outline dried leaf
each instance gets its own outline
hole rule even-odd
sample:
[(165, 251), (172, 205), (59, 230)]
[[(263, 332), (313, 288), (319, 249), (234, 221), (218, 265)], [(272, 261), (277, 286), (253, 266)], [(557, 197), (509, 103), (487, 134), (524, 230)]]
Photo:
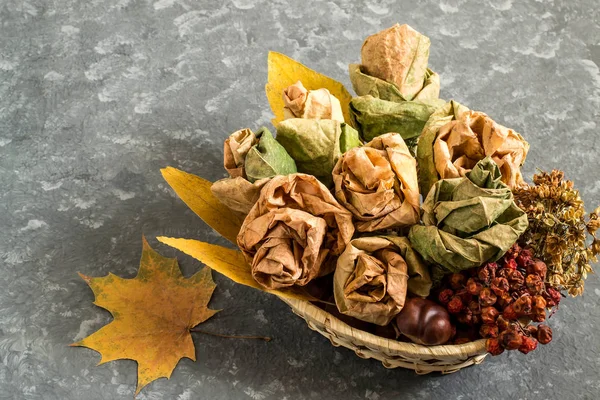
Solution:
[(296, 165), (294, 161), (287, 152), (283, 146), (276, 141), (272, 134), (267, 128), (263, 127), (256, 134), (260, 141), (248, 151), (245, 160), (245, 170), (248, 180), (252, 183), (259, 180), (267, 178), (271, 178), (277, 175), (287, 175), (297, 172)]
[(172, 167), (168, 167), (161, 170), (163, 177), (181, 199), (206, 223), (213, 229), (233, 243), (236, 244), (236, 238), (243, 221), (243, 217), (235, 213), (217, 199), (210, 190), (212, 183), (200, 177), (184, 172)]
[(175, 259), (163, 257), (152, 249), (143, 237), (143, 248), (138, 275), (132, 279), (124, 279), (110, 273), (105, 277), (93, 278), (80, 274), (95, 294), (94, 304), (109, 311), (113, 317), (113, 321), (88, 337), (71, 345), (87, 347), (100, 353), (102, 357), (100, 364), (119, 359), (131, 359), (138, 363), (138, 378), (136, 394), (147, 384), (161, 377), (169, 378), (180, 359), (186, 357), (194, 361), (196, 360), (194, 345), (189, 330), (208, 319), (220, 310), (207, 309), (209, 301), (216, 286), (212, 279), (210, 268), (204, 268), (188, 279), (184, 278)]
[(376, 98), (393, 102), (416, 101), (434, 100), (439, 98), (440, 86), (440, 79), (438, 74), (429, 69), (426, 72), (424, 85), (420, 92), (413, 98), (404, 96), (396, 85), (366, 74), (362, 70), (361, 64), (350, 64), (349, 69), (350, 79), (352, 83), (354, 91), (360, 96), (370, 95)]
[(265, 289), (254, 280), (251, 273), (251, 267), (246, 262), (241, 252), (199, 241), (190, 239), (161, 237), (158, 237), (157, 240), (179, 250), (203, 263), (237, 283), (257, 289), (282, 297), (310, 301), (316, 301), (317, 299), (308, 294), (302, 289), (297, 287), (293, 287), (275, 290)]
[(512, 246), (528, 226), (527, 216), (514, 202), (511, 190), (501, 180), (501, 174), (497, 164), (489, 156), (481, 161), (464, 178), (443, 179), (435, 183), (422, 205), (424, 225), (414, 225), (409, 232), (409, 239), (413, 248), (428, 262), (438, 264), (444, 273), (457, 272), (467, 269), (477, 267), (488, 261), (496, 261)]
[(277, 129), (277, 140), (288, 152), (295, 161), (299, 172), (314, 175), (326, 185), (330, 186), (332, 182), (331, 172), (337, 161), (343, 153), (354, 147), (360, 146), (360, 139), (357, 131), (347, 124), (331, 120), (317, 120), (297, 118), (292, 118), (281, 122)]
[(450, 101), (432, 113), (425, 125), (419, 138), (417, 150), (418, 177), (420, 192), (425, 197), (433, 185), (439, 178), (435, 165), (433, 153), (433, 146), (440, 128), (450, 122), (456, 119), (462, 114), (470, 110), (468, 108), (454, 101)]
[(252, 183), (240, 176), (235, 178), (227, 178), (219, 180), (213, 183), (211, 187), (211, 191), (218, 200), (232, 210), (247, 215), (258, 198), (262, 187), (271, 179), (262, 179)]
[(280, 53), (271, 51), (268, 56), (268, 82), (265, 87), (268, 100), (275, 117), (272, 121), (273, 125), (277, 126), (279, 122), (284, 121), (284, 109), (285, 105), (283, 96), (284, 90), (295, 83), (300, 80), (306, 89), (311, 90), (326, 89), (340, 101), (345, 121), (350, 121), (349, 104), (352, 97), (342, 84), (305, 66), (298, 62)]
[(392, 132), (399, 133), (406, 140), (418, 137), (421, 133), (425, 125), (430, 117), (437, 109), (445, 104), (443, 100), (437, 99), (429, 99), (421, 101), (408, 101), (398, 102), (388, 101), (376, 98), (370, 95), (353, 98), (351, 102), (350, 107), (353, 118), (354, 124), (360, 132), (362, 137), (365, 141), (369, 141), (380, 135)]

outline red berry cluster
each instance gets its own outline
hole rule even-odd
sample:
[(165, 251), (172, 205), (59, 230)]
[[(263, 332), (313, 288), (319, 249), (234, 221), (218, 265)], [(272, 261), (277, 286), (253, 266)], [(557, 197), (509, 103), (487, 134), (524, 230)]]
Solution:
[(454, 340), (455, 345), (479, 337), (487, 338), (487, 351), (496, 356), (505, 350), (518, 350), (526, 354), (536, 348), (538, 343), (546, 344), (551, 341), (552, 331), (546, 324), (523, 326), (522, 321), (544, 322), (546, 318), (546, 310), (558, 306), (561, 298), (560, 292), (544, 282), (547, 270), (545, 262), (533, 258), (530, 250), (521, 248), (516, 244), (497, 262), (490, 262), (480, 267), (446, 276), (437, 295), (437, 301), (446, 307), (457, 323), (460, 330), (467, 332), (468, 339), (458, 334)]

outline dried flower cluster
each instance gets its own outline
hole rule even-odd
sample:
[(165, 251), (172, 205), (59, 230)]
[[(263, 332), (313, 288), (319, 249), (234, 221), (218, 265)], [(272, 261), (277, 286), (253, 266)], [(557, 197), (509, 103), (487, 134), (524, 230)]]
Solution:
[(588, 273), (592, 272), (591, 262), (596, 262), (600, 249), (600, 240), (594, 235), (600, 227), (600, 207), (586, 217), (583, 201), (578, 190), (574, 189), (572, 181), (564, 180), (564, 172), (554, 169), (551, 173), (543, 172), (534, 175), (534, 185), (519, 188), (514, 191), (516, 204), (528, 214), (529, 227), (519, 240), (521, 245), (532, 249), (535, 257), (542, 259), (548, 266), (547, 282), (566, 291), (572, 296), (581, 295), (584, 289), (584, 282)]

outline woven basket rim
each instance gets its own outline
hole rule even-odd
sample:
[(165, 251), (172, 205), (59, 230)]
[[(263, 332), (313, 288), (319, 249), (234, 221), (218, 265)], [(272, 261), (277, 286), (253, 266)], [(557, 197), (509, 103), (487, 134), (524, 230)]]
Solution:
[(327, 332), (332, 335), (336, 336), (338, 334), (353, 338), (363, 346), (374, 349), (383, 349), (388, 352), (404, 353), (408, 356), (430, 359), (454, 357), (461, 358), (471, 357), (487, 353), (486, 346), (486, 339), (481, 339), (463, 344), (457, 345), (444, 345), (428, 346), (394, 340), (385, 338), (354, 328), (322, 309), (307, 301), (283, 297), (279, 296), (280, 299), (292, 307), (293, 311), (305, 318), (309, 316), (310, 318), (327, 327)]

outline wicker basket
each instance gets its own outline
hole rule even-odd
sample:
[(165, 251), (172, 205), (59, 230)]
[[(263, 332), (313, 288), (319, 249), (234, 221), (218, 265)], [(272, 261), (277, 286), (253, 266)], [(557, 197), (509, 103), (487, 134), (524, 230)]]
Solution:
[(292, 307), (292, 312), (305, 319), (310, 329), (318, 332), (329, 339), (333, 345), (337, 347), (342, 346), (352, 350), (361, 358), (373, 358), (381, 361), (385, 368), (395, 368), (400, 367), (414, 370), (417, 374), (425, 374), (436, 371), (444, 374), (451, 373), (472, 365), (481, 363), (487, 354), (484, 339), (460, 345), (426, 346), (386, 339), (351, 327), (337, 318), (307, 301), (284, 298), (280, 299)]

